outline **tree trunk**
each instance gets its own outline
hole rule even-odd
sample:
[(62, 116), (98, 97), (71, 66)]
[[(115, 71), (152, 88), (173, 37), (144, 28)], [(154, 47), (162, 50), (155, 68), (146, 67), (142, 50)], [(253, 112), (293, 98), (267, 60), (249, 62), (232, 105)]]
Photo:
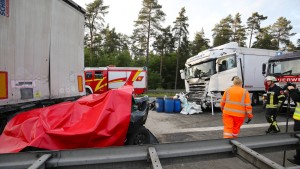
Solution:
[[(150, 73), (149, 62), (149, 47), (150, 33), (151, 22), (150, 19), (150, 14), (149, 16), (148, 29), (147, 42), (146, 57), (146, 66), (148, 75), (146, 76), (150, 77)], [(148, 90), (148, 86), (147, 84), (146, 90)]]
[(252, 38), (253, 30), (252, 28), (250, 35), (250, 36), (249, 48), (251, 48), (251, 44)]
[(90, 44), (90, 60), (89, 65), (92, 66), (93, 60), (93, 35), (92, 31), (94, 30), (90, 29), (90, 37), (91, 35)]
[(179, 51), (181, 44), (181, 36), (179, 39), (179, 44), (177, 52), (177, 60), (176, 67), (176, 71), (175, 75), (176, 73), (175, 78), (175, 91), (177, 88), (177, 80), (178, 74), (179, 60)]
[(161, 56), (160, 61), (160, 80), (162, 80), (162, 69), (163, 59), (164, 53), (164, 49), (163, 47)]
[(146, 66), (148, 70), (148, 74), (149, 72), (149, 66), (148, 68), (149, 60), (149, 47), (150, 33), (151, 21), (150, 20), (150, 16), (149, 14), (148, 28), (147, 37), (147, 41), (146, 56)]

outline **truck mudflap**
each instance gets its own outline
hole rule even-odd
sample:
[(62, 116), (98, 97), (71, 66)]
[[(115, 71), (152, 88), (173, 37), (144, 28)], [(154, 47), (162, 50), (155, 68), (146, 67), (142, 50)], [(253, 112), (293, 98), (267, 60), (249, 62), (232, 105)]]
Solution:
[(85, 96), (74, 102), (66, 102), (43, 108), (31, 110), (17, 115), (12, 119), (8, 123), (0, 137), (0, 153), (10, 153), (22, 151), (25, 147), (33, 147), (50, 150), (56, 150), (82, 148), (88, 148), (114, 146), (119, 146), (124, 145), (128, 128), (130, 122), (133, 86), (128, 85), (116, 90), (110, 90), (110, 91), (100, 95), (96, 94)]

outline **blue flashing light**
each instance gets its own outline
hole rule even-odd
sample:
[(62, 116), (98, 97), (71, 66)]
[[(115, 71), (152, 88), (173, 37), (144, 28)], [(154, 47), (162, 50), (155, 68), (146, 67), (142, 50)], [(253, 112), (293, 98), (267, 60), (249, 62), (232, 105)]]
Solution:
[(282, 54), (282, 52), (280, 51), (278, 52), (276, 52), (276, 56), (281, 56)]

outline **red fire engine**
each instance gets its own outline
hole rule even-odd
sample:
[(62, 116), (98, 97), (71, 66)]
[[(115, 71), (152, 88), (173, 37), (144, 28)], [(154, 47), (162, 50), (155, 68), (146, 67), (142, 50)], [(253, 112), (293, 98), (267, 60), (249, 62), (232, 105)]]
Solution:
[(127, 82), (128, 83), (132, 83), (134, 88), (134, 94), (141, 94), (145, 92), (147, 88), (147, 71), (145, 67), (117, 67), (109, 66), (107, 67), (89, 67), (85, 68), (85, 85), (86, 93), (88, 94), (95, 93), (100, 94), (105, 92), (111, 89), (116, 89), (122, 86)]

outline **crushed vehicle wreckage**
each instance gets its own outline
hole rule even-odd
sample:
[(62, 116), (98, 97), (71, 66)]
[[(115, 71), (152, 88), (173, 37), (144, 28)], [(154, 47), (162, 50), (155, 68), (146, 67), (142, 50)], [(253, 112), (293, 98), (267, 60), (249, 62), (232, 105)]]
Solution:
[(54, 150), (85, 148), (94, 148), (114, 146), (121, 146), (125, 144), (142, 144), (157, 143), (157, 140), (151, 132), (143, 126), (145, 124), (148, 114), (148, 97), (144, 97), (139, 99), (134, 99), (132, 95), (133, 88), (130, 84), (119, 89), (109, 91), (101, 95), (95, 94), (84, 96), (76, 101), (72, 102), (65, 102), (47, 107), (35, 109), (21, 113), (17, 115), (9, 121), (0, 137), (0, 153), (10, 153), (22, 151), (39, 149)]

